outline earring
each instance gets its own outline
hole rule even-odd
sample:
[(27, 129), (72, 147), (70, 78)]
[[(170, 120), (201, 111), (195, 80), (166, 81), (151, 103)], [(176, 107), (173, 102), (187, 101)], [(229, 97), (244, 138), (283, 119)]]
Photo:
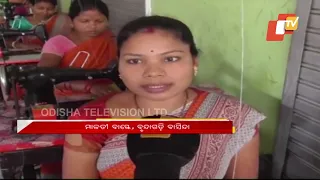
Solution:
[(119, 78), (122, 79), (121, 75), (119, 73)]
[(198, 72), (198, 68), (196, 67), (194, 67), (194, 76), (196, 76)]

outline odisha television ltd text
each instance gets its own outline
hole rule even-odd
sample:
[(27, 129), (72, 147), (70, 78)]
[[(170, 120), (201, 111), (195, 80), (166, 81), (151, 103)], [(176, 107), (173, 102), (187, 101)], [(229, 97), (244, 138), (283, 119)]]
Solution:
[(125, 117), (150, 116), (156, 114), (168, 114), (167, 110), (162, 108), (156, 108), (150, 109), (152, 108), (145, 109), (125, 108), (113, 108), (115, 109), (109, 108), (102, 108), (104, 109), (98, 108), (85, 108), (81, 109), (81, 113), (79, 109), (56, 108), (42, 108), (40, 112), (41, 116), (63, 116), (68, 117), (72, 115), (79, 116), (86, 116), (88, 117), (93, 116), (102, 117), (106, 116), (117, 117)]

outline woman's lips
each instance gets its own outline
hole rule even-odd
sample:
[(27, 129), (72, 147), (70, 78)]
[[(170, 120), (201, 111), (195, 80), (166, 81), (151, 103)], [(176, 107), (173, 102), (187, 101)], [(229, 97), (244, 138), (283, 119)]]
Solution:
[(143, 85), (141, 86), (146, 92), (151, 93), (162, 93), (166, 91), (170, 88), (171, 88), (172, 84), (146, 84), (148, 85)]

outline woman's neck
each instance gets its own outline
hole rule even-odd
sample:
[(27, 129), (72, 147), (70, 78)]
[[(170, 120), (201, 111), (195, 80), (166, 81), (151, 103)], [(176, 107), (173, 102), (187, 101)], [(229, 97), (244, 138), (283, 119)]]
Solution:
[(71, 31), (71, 32), (68, 38), (74, 42), (76, 44), (80, 44), (92, 38), (86, 36), (82, 36), (82, 35), (74, 31)]
[(151, 115), (158, 114), (163, 114), (161, 115), (167, 114), (181, 107), (185, 106), (185, 105), (196, 97), (196, 93), (192, 90), (186, 90), (186, 91), (174, 96), (171, 98), (167, 100), (159, 101), (147, 99), (143, 97), (137, 96), (136, 99), (136, 105), (137, 105), (139, 109), (143, 109), (146, 113), (147, 112), (151, 113)]

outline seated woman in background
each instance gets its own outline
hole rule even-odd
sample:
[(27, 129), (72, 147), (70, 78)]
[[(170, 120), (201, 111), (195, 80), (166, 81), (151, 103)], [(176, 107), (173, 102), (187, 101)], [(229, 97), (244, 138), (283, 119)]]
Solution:
[[(190, 88), (193, 78), (198, 73), (198, 52), (191, 32), (185, 24), (175, 19), (161, 16), (150, 16), (137, 19), (125, 25), (118, 35), (119, 61), (119, 70), (120, 76), (129, 91), (117, 93), (100, 98), (81, 107), (70, 119), (123, 118), (139, 118), (146, 116), (156, 115), (158, 109), (165, 109), (167, 113), (160, 115), (181, 118), (224, 118), (232, 120), (237, 130), (235, 134), (202, 134), (199, 149), (192, 161), (181, 168), (180, 179), (220, 179), (224, 178), (231, 179), (252, 179), (258, 177), (259, 159), (259, 132), (258, 125), (266, 117), (234, 97), (218, 93), (205, 91), (195, 88)], [(63, 179), (95, 179), (99, 178), (106, 179), (133, 179), (135, 166), (128, 156), (126, 144), (126, 134), (111, 135), (107, 134), (66, 134), (63, 161)], [(135, 109), (140, 112), (148, 112), (148, 114), (127, 114), (126, 116), (105, 114), (101, 115), (91, 115), (85, 111), (91, 108), (103, 113), (105, 109), (115, 110), (121, 108)], [(237, 161), (234, 160), (237, 153)]]
[[(23, 16), (21, 15), (17, 17), (12, 21), (10, 23), (12, 29), (27, 30), (31, 30), (37, 25), (41, 24), (45, 24), (46, 30), (49, 36), (49, 38), (59, 34), (68, 34), (70, 31), (70, 21), (69, 17), (61, 13), (57, 13), (57, 0), (27, 0), (25, 3), (27, 4), (26, 7), (30, 7), (32, 13), (31, 15)], [(44, 43), (35, 36), (24, 36), (17, 39), (11, 44), (12, 48), (19, 49), (41, 49)], [(20, 6), (19, 11), (22, 11)]]
[[(76, 0), (72, 2), (69, 11), (69, 15), (72, 21), (72, 32), (66, 36), (58, 35), (47, 41), (42, 50), (42, 55), (38, 67), (44, 67), (71, 68), (96, 69), (105, 69), (113, 61), (117, 59), (117, 48), (113, 33), (108, 28), (109, 11), (107, 5), (100, 0)], [(69, 101), (81, 99), (91, 99), (95, 96), (101, 96), (114, 90), (119, 90), (114, 83), (107, 79), (97, 81), (93, 80), (89, 81), (76, 81), (61, 83), (56, 86), (55, 93), (56, 96), (59, 101)]]
[(16, 4), (18, 4), (18, 6), (16, 6), (13, 13), (16, 15), (24, 16), (28, 16), (30, 13), (30, 6), (28, 0), (9, 0), (9, 3)]
[[(100, 0), (76, 0), (72, 2), (69, 11), (69, 15), (72, 20), (72, 31), (68, 36), (58, 35), (50, 39), (45, 44), (43, 48), (41, 58), (38, 67), (44, 67), (71, 68), (98, 69), (104, 69), (109, 65), (111, 61), (117, 59), (117, 52), (116, 43), (113, 35), (108, 28), (109, 11), (107, 5)], [(73, 81), (61, 83), (55, 86), (55, 96), (58, 101), (74, 101), (86, 99), (91, 99), (95, 96), (102, 96), (113, 91), (119, 91), (116, 85), (107, 79), (96, 81)], [(41, 171), (44, 178), (55, 176), (56, 178), (61, 171), (61, 163), (60, 163), (42, 165)]]

